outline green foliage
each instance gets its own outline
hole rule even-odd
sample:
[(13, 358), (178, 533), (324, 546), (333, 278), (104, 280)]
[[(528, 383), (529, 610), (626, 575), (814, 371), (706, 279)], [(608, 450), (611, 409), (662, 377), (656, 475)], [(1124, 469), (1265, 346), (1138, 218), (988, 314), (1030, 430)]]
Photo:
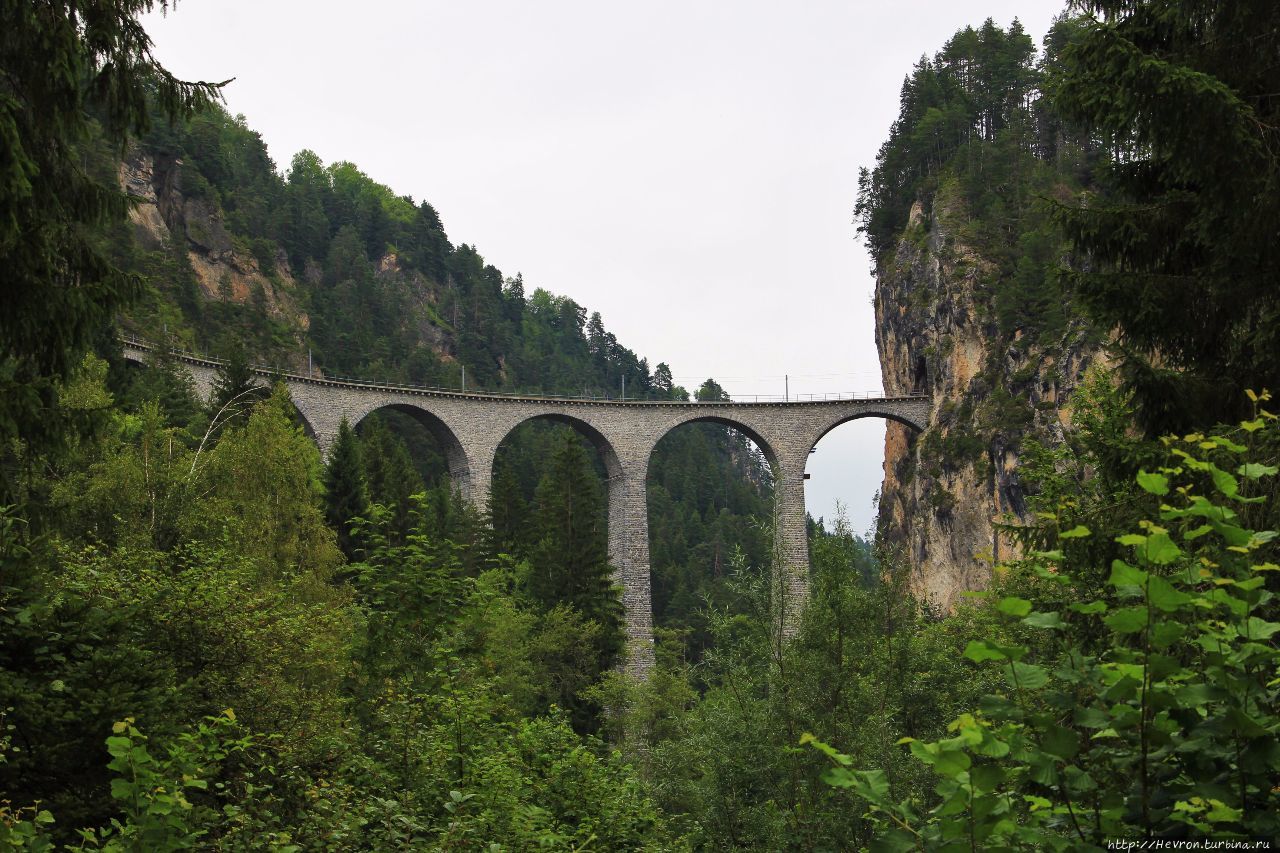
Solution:
[(146, 366), (128, 365), (112, 365), (112, 372), (108, 378), (108, 386), (114, 393), (121, 409), (131, 413), (138, 413), (146, 403), (155, 402), (168, 423), (190, 427), (195, 420), (199, 409), (190, 377), (179, 365), (168, 348), (160, 346)]
[(1033, 66), (1034, 46), (1017, 21), (1005, 32), (988, 19), (978, 31), (968, 27), (954, 36), (934, 58), (923, 57), (902, 85), (900, 114), (878, 154), (874, 171), (862, 170), (855, 216), (874, 257), (881, 258), (893, 245), (899, 232), (906, 226), (912, 204), (938, 187), (938, 176), (955, 155), (996, 139), (1025, 116), (1025, 105), (1039, 79)]
[[(365, 560), (348, 568), (351, 586), (336, 582), (337, 553), (321, 519), (318, 459), (288, 417), (287, 401), (277, 396), (260, 404), (246, 424), (229, 428), (211, 449), (165, 423), (156, 405), (147, 408), (151, 426), (129, 416), (85, 451), (96, 467), (73, 475), (86, 501), (66, 504), (68, 516), (94, 515), (98, 493), (123, 497), (116, 508), (134, 507), (105, 528), (68, 517), (54, 549), (19, 547), (11, 535), (0, 539), (6, 588), (0, 601), (0, 706), (23, 745), (0, 764), (0, 791), (19, 801), (3, 811), (4, 832), (38, 850), (48, 839), (70, 844), (77, 826), (82, 846), (112, 849), (261, 849), (353, 849), (500, 843), (509, 847), (602, 845), (611, 848), (679, 846), (631, 770), (601, 743), (578, 736), (557, 704), (586, 708), (578, 697), (599, 675), (600, 625), (563, 603), (546, 611), (519, 591), (526, 568), (435, 537), (440, 522), (427, 495), (412, 499), (407, 532), (397, 527), (390, 510), (374, 505), (362, 532)], [(94, 405), (104, 393), (100, 379), (68, 390), (67, 404)], [(243, 731), (200, 718), (233, 706)], [(151, 517), (172, 532), (173, 543), (159, 546), (148, 531)], [(133, 718), (113, 735), (105, 755), (96, 745), (121, 717)], [(93, 528), (111, 532), (94, 546), (77, 544)], [(18, 519), (4, 515), (5, 531), (21, 527)]]
[(1114, 152), (1102, 171), (1105, 195), (1057, 208), (1057, 216), (1077, 248), (1094, 262), (1070, 273), (1071, 284), (1101, 328), (1117, 330), (1124, 381), (1137, 397), (1139, 423), (1152, 435), (1201, 427), (1245, 416), (1244, 389), (1280, 387), (1280, 369), (1274, 356), (1280, 345), (1275, 282), (1280, 259), (1273, 235), (1278, 209), (1280, 107), (1275, 96), (1280, 75), (1273, 58), (1280, 43), (1280, 9), (1272, 2), (1127, 2), (1103, 0), (1079, 4), (1096, 15), (1064, 50), (1051, 81), (1054, 108), (1084, 126)]
[(165, 725), (230, 706), (239, 708), (242, 719), (259, 730), (291, 733), (281, 745), (300, 755), (322, 750), (339, 729), (341, 701), (336, 692), (347, 670), (345, 647), (357, 615), (346, 606), (343, 596), (302, 577), (284, 583), (260, 581), (257, 567), (222, 551), (192, 546), (170, 555), (126, 550), (68, 555), (47, 599), (31, 602), (6, 632), (9, 639), (0, 689), (28, 748), (0, 772), (9, 791), (15, 778), (24, 780), (24, 793), (47, 801), (64, 820), (94, 820), (101, 812), (96, 752), (84, 744), (120, 713), (134, 713), (149, 726)]
[(694, 423), (675, 429), (658, 443), (651, 460), (648, 494), (654, 623), (658, 626), (690, 630), (685, 637), (686, 651), (695, 662), (712, 641), (706, 610), (738, 607), (737, 598), (727, 584), (738, 552), (751, 565), (765, 565), (772, 554), (767, 523), (772, 517), (772, 472), (767, 462), (742, 434), (718, 424)]
[[(696, 660), (712, 640), (704, 610), (709, 601), (715, 608), (736, 608), (741, 603), (727, 585), (732, 557), (739, 549), (763, 564), (770, 554), (768, 533), (756, 520), (769, 518), (771, 478), (764, 460), (741, 435), (716, 424), (692, 424), (673, 431), (656, 447), (650, 467), (649, 496), (654, 615), (659, 627), (694, 628), (683, 633), (687, 653)], [(604, 468), (594, 447), (568, 426), (531, 421), (514, 431), (498, 450), (489, 507), (491, 552), (512, 554), (527, 559), (530, 573), (524, 589), (547, 611), (549, 624), (565, 619), (616, 620), (617, 616), (575, 605), (572, 611), (553, 612), (556, 603), (616, 595), (597, 579), (598, 590), (550, 589), (552, 579), (585, 577), (583, 569), (567, 569), (566, 555), (574, 554), (604, 572), (606, 521), (601, 493)], [(562, 698), (551, 699), (563, 708), (577, 707), (574, 695), (601, 671), (599, 663), (581, 664), (602, 655), (580, 654), (585, 635), (576, 635), (566, 622), (562, 661), (556, 663), (552, 647), (541, 660), (548, 669), (564, 665), (573, 676), (560, 681)], [(602, 634), (591, 636), (593, 644), (615, 646), (618, 640)], [(585, 496), (566, 506), (566, 485)], [(580, 458), (568, 468), (566, 453)], [(553, 512), (546, 509), (553, 496), (558, 502)], [(727, 459), (731, 473), (722, 473)]]
[(214, 490), (195, 512), (183, 512), (186, 529), (199, 538), (231, 537), (245, 555), (258, 560), (264, 566), (290, 567), (288, 571), (313, 572), (323, 579), (342, 561), (332, 532), (324, 522), (320, 501), (323, 494), (321, 461), (315, 446), (294, 422), (292, 404), (284, 387), (278, 385), (271, 397), (258, 406), (242, 429), (228, 430), (210, 452), (198, 448), (188, 471)]
[(237, 344), (228, 348), (219, 367), (208, 405), (209, 416), (214, 435), (219, 434), (227, 425), (246, 422), (255, 403), (263, 398), (265, 390), (253, 372), (245, 350), (241, 345)]
[(95, 238), (96, 229), (124, 219), (129, 206), (112, 170), (90, 167), (100, 150), (122, 145), (130, 133), (144, 133), (150, 125), (149, 103), (156, 103), (169, 120), (188, 115), (217, 95), (217, 86), (179, 82), (153, 59), (150, 40), (136, 18), (158, 4), (150, 0), (103, 0), (44, 7), (8, 0), (0, 9), (9, 36), (0, 47), (0, 67), (5, 68), (5, 88), (0, 100), (0, 138), (3, 149), (0, 173), (0, 264), (5, 270), (5, 308), (0, 323), (0, 432), (5, 446), (15, 437), (45, 445), (59, 436), (45, 413), (52, 408), (53, 380), (65, 378), (78, 363), (92, 337), (137, 291), (137, 281), (119, 270), (103, 254)]
[[(993, 601), (1017, 639), (991, 638), (970, 640), (963, 656), (1005, 676), (1006, 686), (949, 725), (950, 737), (933, 741), (905, 738), (913, 755), (939, 777), (934, 798), (904, 798), (888, 789), (882, 771), (852, 771), (858, 761), (817, 743), (835, 762), (825, 779), (834, 786), (850, 789), (867, 803), (879, 846), (888, 849), (932, 849), (949, 845), (1010, 847), (1016, 849), (1101, 849), (1108, 838), (1206, 836), (1221, 838), (1273, 838), (1280, 830), (1274, 777), (1280, 766), (1280, 718), (1277, 714), (1276, 649), (1273, 637), (1280, 630), (1272, 587), (1275, 532), (1246, 527), (1245, 514), (1269, 498), (1277, 418), (1261, 408), (1241, 429), (1166, 439), (1157, 469), (1137, 473), (1127, 488), (1133, 496), (1155, 496), (1154, 515), (1126, 529), (1107, 518), (1099, 530), (1081, 524), (1059, 531), (1051, 551), (1037, 551), (1016, 568), (1035, 599), (997, 594)], [(1095, 582), (1099, 567), (1073, 554), (1074, 542), (1105, 536), (1116, 541), (1124, 554), (1113, 560), (1103, 586)]]
[[(473, 246), (450, 244), (435, 208), (400, 197), (350, 163), (323, 164), (313, 152), (302, 151), (279, 176), (260, 137), (239, 118), (214, 109), (188, 121), (152, 130), (141, 149), (152, 160), (157, 194), (177, 190), (199, 210), (221, 218), (239, 254), (252, 254), (276, 293), (291, 298), (310, 320), (305, 342), (317, 368), (327, 373), (451, 387), (482, 389), (617, 396), (639, 399), (686, 399), (665, 364), (654, 370), (606, 329), (605, 320), (573, 300), (503, 275)], [(739, 546), (756, 559), (769, 547), (752, 520), (769, 516), (766, 466), (741, 441), (710, 425), (673, 437), (656, 456), (651, 469), (667, 494), (655, 495), (654, 526), (674, 534), (657, 555), (660, 619), (693, 622), (704, 592), (728, 600), (717, 588), (728, 556)], [(163, 324), (184, 346), (222, 351), (236, 341), (209, 426), (168, 401), (167, 375), (148, 371), (144, 382), (113, 385), (123, 403), (133, 410), (155, 397), (171, 425), (208, 438), (200, 460), (218, 443), (222, 402), (243, 390), (247, 360), (301, 361), (303, 341), (282, 339), (278, 329), (262, 327), (267, 311), (202, 294), (183, 245), (143, 248), (122, 230), (111, 235), (112, 250), (147, 279), (148, 290), (125, 324), (148, 338)], [(415, 523), (431, 524), (433, 537), (469, 541), (476, 536), (475, 518), (468, 518), (447, 481), (445, 451), (411, 414), (384, 409), (352, 425), (358, 434), (368, 499), (392, 510), (396, 540), (403, 542)], [(542, 532), (524, 518), (553, 450), (549, 433), (532, 438), (516, 435), (500, 451), (495, 473), (494, 549), (531, 557)], [(179, 523), (164, 524), (174, 513), (156, 514), (156, 541), (165, 546), (180, 539)], [(179, 478), (181, 490), (162, 481), (156, 494), (177, 505), (194, 486)], [(103, 491), (94, 524), (139, 530), (133, 523), (117, 525)], [(330, 518), (347, 557), (359, 557), (340, 521)], [(426, 494), (430, 508), (412, 521), (416, 494)], [(698, 394), (720, 400), (724, 393), (713, 381)], [(191, 445), (192, 439), (175, 431), (155, 436)], [(598, 638), (605, 647), (617, 644), (607, 629)], [(706, 645), (708, 633), (700, 627), (694, 645)], [(204, 215), (188, 218), (187, 229), (199, 227)], [(473, 571), (477, 552), (467, 551)]]
[(492, 533), (491, 550), (496, 554), (509, 554), (518, 552), (523, 546), (524, 529), (527, 518), (527, 502), (512, 466), (508, 461), (509, 455), (500, 453), (495, 460), (493, 481), (487, 509), (487, 515)]
[[(768, 613), (768, 576), (739, 563), (730, 584), (740, 601), (735, 611), (716, 610), (709, 619), (715, 642), (693, 670), (668, 642), (658, 648), (658, 670), (644, 688), (609, 684), (609, 703), (629, 709), (617, 724), (630, 732), (648, 732), (647, 749), (636, 753), (664, 810), (681, 818), (694, 845), (770, 850), (797, 847), (809, 849), (846, 848), (867, 834), (867, 825), (820, 780), (821, 772), (794, 744), (805, 729), (841, 733), (842, 741), (858, 744), (860, 758), (882, 764), (900, 790), (923, 790), (924, 776), (891, 748), (899, 725), (916, 734), (941, 732), (949, 716), (980, 695), (984, 683), (953, 658), (953, 651), (981, 614), (971, 613), (947, 622), (938, 622), (906, 592), (904, 573), (876, 563), (869, 548), (838, 522), (833, 532), (819, 531), (813, 539), (812, 597), (799, 635), (780, 651), (773, 641)], [(706, 685), (700, 696), (689, 689), (694, 681)]]
[(407, 446), (400, 436), (394, 433), (383, 418), (371, 417), (362, 421), (360, 429), (360, 452), (364, 465), (364, 477), (368, 486), (369, 500), (391, 509), (399, 535), (407, 535), (409, 528), (409, 517), (412, 509), (411, 497), (426, 490), (423, 481), (412, 461)]
[[(1039, 56), (1016, 19), (1006, 31), (988, 20), (981, 28), (958, 31), (935, 56), (921, 59), (903, 86), (899, 115), (878, 155), (875, 168), (862, 174), (855, 216), (882, 282), (881, 299), (908, 305), (913, 316), (959, 311), (956, 321), (980, 331), (989, 342), (987, 362), (959, 389), (944, 388), (941, 383), (953, 342), (949, 334), (920, 352), (914, 382), (922, 389), (932, 375), (935, 393), (962, 394), (962, 410), (941, 411), (934, 426), (922, 437), (920, 470), (899, 472), (899, 476), (923, 475), (922, 489), (936, 515), (950, 512), (954, 501), (942, 477), (974, 464), (982, 471), (1045, 430), (1056, 431), (1052, 416), (1061, 398), (1046, 392), (1045, 364), (1069, 364), (1101, 342), (1101, 334), (1081, 320), (1063, 269), (1086, 265), (1053, 215), (1053, 202), (1078, 198), (1094, 190), (1093, 165), (1102, 154), (1095, 139), (1059, 118), (1042, 92), (1046, 75), (1056, 72), (1080, 29), (1079, 21), (1064, 17), (1056, 21)], [(1015, 485), (1001, 495), (1007, 505), (1017, 507), (1022, 499)], [(946, 305), (938, 288), (920, 285), (935, 278), (947, 282)]]
[(355, 557), (359, 541), (352, 528), (352, 519), (365, 516), (369, 509), (368, 496), (360, 445), (348, 422), (343, 417), (326, 465), (324, 478), (326, 521), (338, 534), (338, 546), (349, 560)]
[(54, 849), (47, 830), (55, 822), (52, 814), (46, 809), (38, 809), (34, 806), (23, 808), (11, 808), (7, 802), (0, 805), (0, 843), (11, 849), (17, 849), (41, 853)]
[[(619, 590), (614, 586), (608, 556), (600, 486), (592, 475), (588, 455), (573, 436), (565, 435), (534, 495), (531, 506), (529, 562), (521, 583), (529, 598), (543, 611), (566, 619), (577, 613), (595, 629), (590, 634), (591, 659), (587, 670), (593, 679), (619, 662), (623, 645), (622, 608)], [(596, 709), (582, 706), (574, 690), (559, 697), (560, 703), (571, 711), (576, 725), (589, 728)]]
[[(417, 524), (411, 525), (411, 532), (401, 541), (398, 522), (385, 507), (376, 504), (370, 509), (370, 520), (356, 519), (356, 533), (365, 544), (365, 559), (349, 567), (354, 583), (369, 614), (363, 652), (367, 657), (367, 672), (376, 676), (385, 668), (388, 672), (411, 671), (428, 655), (450, 622), (449, 615), (460, 603), (465, 592), (464, 579), (452, 544), (428, 539)], [(413, 520), (421, 521), (424, 500), (417, 498), (411, 511)]]
[[(433, 206), (396, 195), (348, 162), (324, 165), (312, 151), (298, 152), (284, 175), (277, 174), (262, 139), (239, 118), (213, 108), (185, 123), (153, 129), (142, 142), (155, 167), (157, 192), (177, 191), (211, 216), (218, 213), (241, 254), (252, 255), (271, 288), (305, 309), (310, 324), (305, 336), (316, 366), (332, 375), (363, 376), (432, 386), (459, 387), (464, 367), (470, 388), (618, 396), (625, 382), (628, 398), (675, 394), (669, 381), (657, 392), (647, 362), (619, 343), (600, 318), (570, 299), (539, 289), (527, 296), (521, 276), (506, 278), (471, 245), (452, 245)], [(111, 245), (122, 266), (143, 278), (142, 296), (129, 321), (145, 337), (155, 337), (163, 323), (188, 346), (218, 349), (228, 339), (243, 341), (251, 358), (299, 362), (304, 355), (300, 331), (269, 315), (264, 306), (202, 296), (182, 245), (143, 249), (126, 230), (112, 234)], [(187, 237), (202, 242), (200, 217), (187, 219)]]
[(109, 828), (83, 831), (83, 849), (101, 849), (111, 851), (170, 851), (192, 849), (207, 832), (201, 825), (213, 822), (217, 813), (208, 806), (198, 806), (189, 799), (190, 793), (209, 790), (209, 777), (219, 762), (235, 752), (242, 752), (251, 745), (250, 738), (235, 737), (237, 728), (234, 713), (226, 710), (222, 715), (208, 717), (192, 731), (181, 733), (169, 746), (165, 758), (154, 758), (146, 747), (148, 738), (136, 728), (131, 718), (115, 723), (106, 742), (111, 759), (108, 768), (116, 773), (111, 784), (111, 797), (121, 803), (122, 818), (113, 818)]

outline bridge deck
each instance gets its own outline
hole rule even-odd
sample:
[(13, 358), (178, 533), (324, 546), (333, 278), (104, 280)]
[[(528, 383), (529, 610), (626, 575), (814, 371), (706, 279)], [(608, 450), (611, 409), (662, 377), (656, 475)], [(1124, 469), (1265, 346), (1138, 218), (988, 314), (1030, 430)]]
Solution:
[[(647, 496), (646, 485), (650, 459), (661, 437), (686, 423), (709, 421), (737, 429), (752, 440), (769, 461), (774, 480), (775, 595), (780, 632), (793, 633), (807, 595), (808, 543), (804, 499), (804, 473), (811, 449), (830, 430), (849, 420), (864, 417), (889, 418), (917, 431), (927, 425), (932, 404), (927, 396), (842, 395), (819, 400), (710, 401), (640, 400), (463, 391), (304, 375), (257, 365), (256, 375), (286, 384), (296, 410), (324, 454), (331, 447), (344, 421), (354, 426), (374, 411), (392, 407), (413, 416), (431, 433), (442, 450), (458, 493), (482, 510), (487, 504), (497, 450), (504, 439), (523, 422), (540, 418), (569, 423), (596, 446), (607, 473), (609, 554), (626, 614), (628, 670), (639, 675), (653, 665)], [(171, 356), (186, 369), (202, 398), (211, 397), (222, 361), (175, 351)], [(145, 341), (123, 340), (126, 357), (145, 361), (156, 349)]]
[[(779, 396), (753, 395), (750, 401), (743, 399), (724, 401), (626, 399), (605, 396), (532, 394), (519, 392), (467, 391), (456, 389), (388, 383), (356, 378), (306, 375), (283, 370), (268, 365), (256, 364), (250, 368), (257, 375), (268, 378), (335, 388), (399, 393), (451, 399), (537, 403), (545, 402), (659, 407), (706, 406), (740, 407), (745, 406), (808, 406), (855, 401), (873, 403), (893, 403), (928, 399), (927, 394), (891, 395), (853, 392), (821, 395), (804, 395), (795, 399)], [(185, 363), (215, 370), (225, 364), (223, 360), (185, 351), (171, 350), (169, 356)], [(153, 354), (157, 348), (148, 342), (122, 336), (123, 345)]]

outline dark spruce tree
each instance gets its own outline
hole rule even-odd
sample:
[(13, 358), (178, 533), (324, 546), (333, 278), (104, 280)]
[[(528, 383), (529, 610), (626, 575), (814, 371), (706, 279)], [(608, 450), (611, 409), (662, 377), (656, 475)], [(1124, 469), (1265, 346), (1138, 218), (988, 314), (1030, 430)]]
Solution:
[(394, 537), (405, 537), (411, 528), (412, 496), (424, 492), (425, 486), (403, 441), (390, 430), (382, 418), (375, 414), (362, 421), (360, 433), (362, 454), (370, 501), (384, 506), (392, 511), (393, 518), (390, 526)]
[(567, 433), (551, 459), (549, 469), (537, 487), (530, 520), (531, 542), (525, 588), (528, 595), (544, 612), (560, 604), (567, 605), (600, 625), (601, 631), (597, 647), (598, 671), (603, 672), (617, 662), (622, 651), (621, 606), (617, 590), (612, 583), (603, 518), (601, 486), (593, 471), (588, 455), (574, 435)]
[(488, 513), (491, 541), (491, 551), (495, 554), (518, 554), (522, 549), (523, 534), (529, 506), (522, 495), (515, 472), (504, 454), (500, 454), (495, 463), (493, 481), (489, 498)]
[(351, 524), (353, 518), (367, 516), (369, 503), (359, 440), (344, 417), (340, 424), (338, 434), (326, 464), (324, 481), (326, 498), (325, 508), (327, 522), (337, 533), (339, 546), (350, 562), (355, 560), (360, 544)]
[(140, 281), (117, 268), (102, 250), (99, 229), (124, 220), (130, 207), (114, 168), (93, 169), (98, 151), (122, 148), (129, 135), (147, 131), (156, 104), (167, 119), (188, 115), (217, 96), (217, 86), (179, 82), (153, 59), (150, 40), (136, 18), (158, 4), (150, 0), (108, 0), (47, 4), (2, 0), (0, 10), (5, 35), (0, 40), (0, 67), (3, 71), (0, 100), (0, 293), (0, 445), (8, 450), (16, 436), (35, 448), (55, 445), (63, 432), (54, 422), (54, 379), (65, 378), (78, 363), (92, 336), (111, 322), (115, 312), (140, 291)]
[(1280, 5), (1270, 0), (1171, 0), (1167, 2), (1093, 0), (1076, 4), (1094, 17), (1065, 49), (1051, 89), (1056, 107), (1066, 118), (1085, 124), (1114, 154), (1103, 171), (1107, 194), (1084, 205), (1059, 207), (1058, 217), (1077, 246), (1095, 262), (1070, 274), (1071, 285), (1103, 328), (1116, 329), (1124, 379), (1136, 396), (1141, 422), (1152, 435), (1189, 429), (1246, 415), (1244, 389), (1280, 388), (1280, 239), (1280, 61)]
[(114, 384), (118, 391), (118, 399), (121, 407), (129, 411), (137, 411), (143, 404), (153, 401), (157, 402), (169, 423), (177, 425), (190, 425), (201, 408), (196, 398), (191, 378), (179, 365), (168, 347), (161, 345), (156, 348), (148, 364), (139, 368), (119, 362), (114, 363)]
[(255, 404), (268, 396), (268, 391), (258, 379), (251, 366), (244, 346), (237, 343), (227, 348), (224, 354), (222, 363), (218, 369), (208, 408), (212, 432), (217, 434), (230, 425), (246, 422)]

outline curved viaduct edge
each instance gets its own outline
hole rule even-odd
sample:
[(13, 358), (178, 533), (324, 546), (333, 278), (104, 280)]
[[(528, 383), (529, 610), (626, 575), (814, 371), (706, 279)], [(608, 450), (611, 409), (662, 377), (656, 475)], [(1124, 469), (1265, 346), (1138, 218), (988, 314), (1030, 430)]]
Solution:
[(588, 420), (558, 411), (549, 411), (544, 413), (529, 414), (516, 422), (502, 434), (495, 446), (499, 447), (521, 427), (534, 421), (548, 421), (568, 426), (588, 440), (600, 456), (605, 468), (607, 477), (611, 480), (623, 474), (623, 466), (614, 442), (600, 429)]
[[(353, 427), (375, 410), (391, 407), (410, 414), (427, 428), (445, 453), (456, 490), (481, 511), (487, 506), (496, 450), (523, 423), (540, 418), (567, 424), (586, 437), (601, 455), (607, 474), (609, 556), (623, 599), (627, 645), (625, 672), (642, 679), (653, 666), (651, 579), (649, 547), (647, 479), (653, 452), (661, 440), (684, 424), (708, 422), (735, 429), (750, 439), (767, 459), (774, 477), (774, 580), (776, 633), (779, 643), (796, 633), (808, 592), (809, 553), (804, 498), (804, 470), (810, 450), (828, 433), (847, 421), (870, 417), (892, 420), (920, 432), (929, 423), (931, 400), (921, 395), (818, 401), (733, 402), (630, 401), (474, 393), (320, 378), (255, 368), (255, 376), (286, 384), (303, 423), (326, 457), (344, 416)], [(201, 387), (212, 388), (212, 378), (222, 363), (182, 353), (172, 353)], [(155, 348), (143, 342), (122, 339), (125, 359), (145, 364)]]
[(391, 400), (371, 408), (348, 423), (352, 430), (356, 430), (370, 416), (384, 410), (391, 410), (406, 414), (427, 431), (444, 455), (451, 479), (457, 489), (462, 490), (471, 480), (471, 465), (464, 446), (453, 427), (436, 413), (414, 401), (399, 401)]

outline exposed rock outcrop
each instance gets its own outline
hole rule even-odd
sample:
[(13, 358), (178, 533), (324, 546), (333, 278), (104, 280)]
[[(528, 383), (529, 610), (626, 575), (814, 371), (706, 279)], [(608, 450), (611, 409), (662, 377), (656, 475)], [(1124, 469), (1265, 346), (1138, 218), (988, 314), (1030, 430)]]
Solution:
[(129, 215), (137, 242), (144, 250), (157, 251), (171, 245), (184, 252), (203, 299), (244, 304), (252, 302), (267, 315), (293, 329), (299, 341), (309, 326), (309, 318), (298, 304), (296, 283), (291, 275), (287, 258), (277, 247), (272, 246), (265, 260), (270, 262), (270, 269), (264, 269), (264, 264), (249, 247), (243, 245), (225, 227), (221, 210), (209, 199), (182, 192), (182, 160), (154, 155), (136, 147), (120, 166), (120, 182), (136, 203)]
[[(120, 165), (118, 180), (135, 203), (129, 217), (135, 243), (146, 253), (166, 254), (181, 259), (176, 268), (171, 264), (157, 281), (161, 300), (180, 301), (178, 280), (189, 282), (186, 299), (207, 303), (227, 303), (248, 308), (251, 316), (265, 316), (274, 324), (272, 357), (298, 370), (308, 365), (307, 335), (312, 321), (304, 306), (315, 306), (318, 292), (324, 287), (348, 288), (378, 287), (403, 296), (397, 316), (408, 334), (434, 352), (441, 362), (453, 362), (456, 343), (453, 327), (441, 317), (443, 291), (450, 282), (436, 282), (404, 264), (391, 250), (372, 262), (373, 281), (327, 282), (323, 265), (309, 258), (295, 277), (288, 255), (270, 239), (249, 240), (230, 230), (216, 193), (195, 168), (177, 158), (135, 146)], [(182, 345), (197, 348), (203, 344), (189, 332), (179, 335)], [(141, 324), (136, 331), (145, 338), (155, 333)], [(189, 302), (180, 311), (190, 321), (192, 307)], [(348, 301), (358, 306), (358, 296)]]
[(932, 425), (918, 436), (896, 422), (888, 425), (879, 524), (885, 541), (902, 544), (916, 591), (946, 611), (954, 607), (961, 592), (987, 586), (993, 562), (1015, 556), (1015, 544), (994, 525), (1000, 518), (1028, 521), (1026, 488), (1019, 475), (1019, 451), (1027, 437), (1048, 444), (1061, 443), (1069, 417), (1069, 398), (1100, 351), (1096, 336), (1081, 319), (1069, 322), (1061, 336), (1051, 342), (1016, 331), (1002, 333), (993, 315), (993, 289), (1000, 285), (1001, 271), (964, 241), (961, 203), (940, 193), (928, 214), (917, 203), (894, 253), (878, 268), (875, 301), (877, 336), (885, 391), (890, 394), (924, 391), (932, 394)]

